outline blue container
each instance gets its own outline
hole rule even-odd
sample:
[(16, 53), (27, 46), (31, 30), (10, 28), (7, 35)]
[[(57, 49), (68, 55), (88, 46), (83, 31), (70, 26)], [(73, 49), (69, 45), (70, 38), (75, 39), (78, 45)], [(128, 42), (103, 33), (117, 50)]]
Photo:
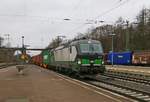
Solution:
[(120, 65), (128, 65), (132, 63), (132, 52), (130, 51), (126, 52), (115, 52), (111, 53), (113, 52), (108, 53), (108, 56), (107, 60), (108, 58), (108, 63), (111, 64), (112, 62), (112, 53), (113, 55), (113, 64)]

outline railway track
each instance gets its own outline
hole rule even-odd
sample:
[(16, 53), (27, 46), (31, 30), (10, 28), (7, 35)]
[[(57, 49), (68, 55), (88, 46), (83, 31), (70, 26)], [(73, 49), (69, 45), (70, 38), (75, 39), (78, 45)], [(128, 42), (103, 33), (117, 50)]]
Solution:
[[(139, 83), (129, 79), (128, 77), (127, 79), (123, 78), (126, 80), (122, 80), (122, 79), (110, 76), (102, 75), (97, 76), (99, 77), (93, 78), (92, 80), (82, 80), (81, 78), (81, 81), (83, 81), (89, 84), (105, 89), (113, 92), (116, 93), (120, 94), (124, 96), (129, 97), (136, 100), (140, 102), (150, 102), (150, 85), (144, 84)], [(91, 79), (91, 77), (89, 78)]]
[(118, 72), (110, 71), (106, 71), (108, 72), (104, 73), (104, 75), (109, 77), (116, 78), (121, 80), (125, 80), (134, 82), (143, 84), (148, 85), (150, 85), (150, 76), (146, 75), (138, 74), (128, 73)]
[(127, 97), (129, 97), (136, 100), (140, 102), (150, 102), (150, 86), (147, 86), (139, 84), (133, 82), (133, 84), (130, 80), (130, 82), (126, 80), (118, 80), (111, 77), (103, 76), (105, 75), (101, 75), (95, 79), (91, 80), (85, 80), (83, 81), (89, 84), (91, 84), (98, 87), (111, 91), (115, 93), (117, 93)]
[(98, 87), (108, 90), (112, 92), (114, 92), (122, 95), (136, 100), (140, 102), (150, 102), (150, 94), (148, 93), (143, 92), (141, 91), (135, 90), (131, 88), (126, 87), (114, 84), (105, 82), (103, 81), (85, 81), (89, 84), (91, 84)]

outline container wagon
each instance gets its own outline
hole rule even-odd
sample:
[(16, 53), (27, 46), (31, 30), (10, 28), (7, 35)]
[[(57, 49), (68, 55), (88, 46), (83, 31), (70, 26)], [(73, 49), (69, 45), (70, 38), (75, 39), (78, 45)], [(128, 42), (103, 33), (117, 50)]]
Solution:
[(112, 64), (112, 60), (113, 62), (113, 64), (117, 65), (128, 65), (132, 64), (132, 52), (130, 51), (126, 51), (128, 52), (115, 52), (111, 53), (113, 52), (108, 53), (107, 58), (107, 62), (110, 64)]
[(37, 65), (42, 66), (43, 60), (42, 61), (42, 57), (39, 53), (39, 55), (33, 56), (32, 59), (32, 63), (36, 64)]

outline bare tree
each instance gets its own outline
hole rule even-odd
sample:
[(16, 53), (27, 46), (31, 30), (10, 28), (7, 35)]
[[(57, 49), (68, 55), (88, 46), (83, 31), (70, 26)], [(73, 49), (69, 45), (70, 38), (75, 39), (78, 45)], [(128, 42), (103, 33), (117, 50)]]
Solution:
[(0, 37), (0, 46), (1, 48), (4, 40), (4, 38), (2, 37)]

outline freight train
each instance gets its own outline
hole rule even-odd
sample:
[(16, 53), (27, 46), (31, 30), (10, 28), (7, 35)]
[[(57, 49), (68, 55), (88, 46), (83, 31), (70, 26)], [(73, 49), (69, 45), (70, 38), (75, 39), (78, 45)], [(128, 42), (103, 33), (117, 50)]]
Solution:
[(32, 62), (38, 65), (42, 66), (46, 68), (50, 68), (57, 71), (62, 72), (73, 75), (95, 75), (99, 73), (103, 73), (105, 72), (105, 68), (103, 58), (103, 50), (102, 45), (99, 41), (86, 39), (82, 39), (84, 40), (79, 40), (73, 41), (69, 43), (63, 44), (56, 48), (49, 50), (45, 50), (40, 54), (32, 57)]
[[(104, 58), (105, 64), (111, 64), (112, 62), (113, 61), (113, 64), (118, 65), (150, 65), (150, 51), (127, 51), (125, 52), (114, 52), (106, 53), (104, 54)], [(112, 59), (113, 57), (113, 60)]]

